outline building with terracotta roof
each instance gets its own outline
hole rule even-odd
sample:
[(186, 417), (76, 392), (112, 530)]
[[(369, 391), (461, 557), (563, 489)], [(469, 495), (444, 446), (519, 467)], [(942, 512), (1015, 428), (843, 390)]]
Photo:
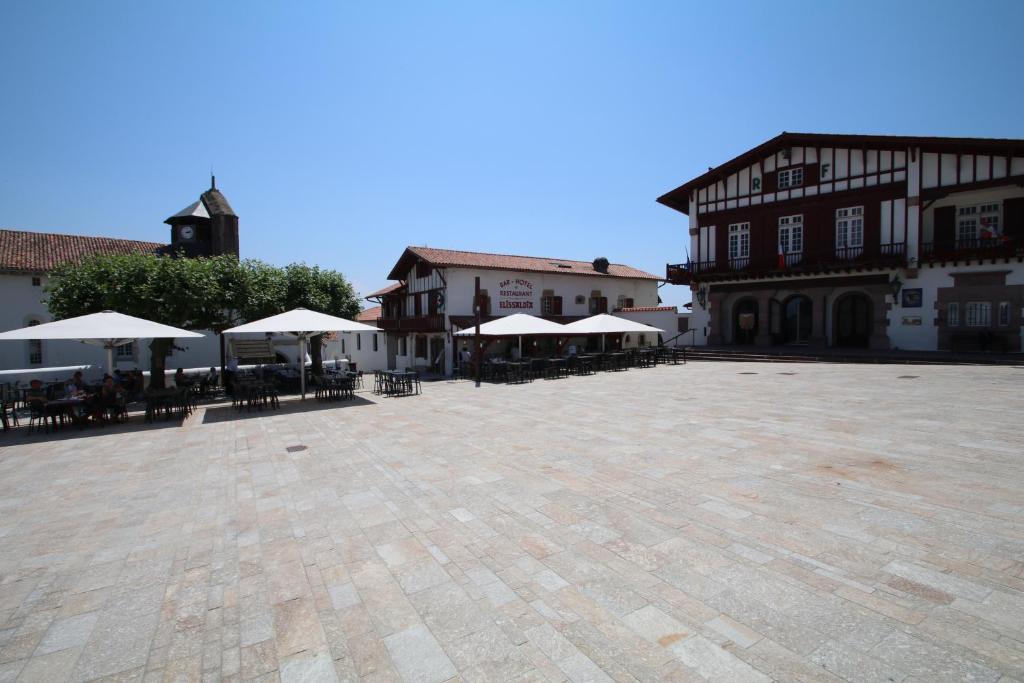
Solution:
[[(45, 288), (49, 274), (63, 265), (79, 263), (92, 256), (177, 252), (189, 256), (238, 254), (238, 217), (211, 177), (211, 186), (198, 200), (165, 221), (170, 227), (170, 243), (164, 243), (116, 238), (0, 229), (0, 292), (6, 304), (0, 309), (0, 329), (8, 330), (52, 321), (45, 302)], [(28, 341), (0, 343), (0, 369), (31, 369), (60, 366), (89, 365), (102, 366), (105, 358), (104, 350), (72, 341)], [(213, 335), (178, 346), (167, 366), (193, 367), (219, 365), (219, 343)], [(148, 341), (130, 343), (118, 348), (116, 358), (119, 365), (126, 368), (148, 365)]]
[[(662, 277), (628, 265), (611, 263), (603, 257), (588, 261), (559, 258), (486, 253), (415, 246), (408, 246), (387, 276), (396, 282), (366, 297), (382, 306), (376, 326), (388, 331), (388, 367), (425, 367), (444, 373), (452, 373), (456, 349), (451, 334), (474, 324), (475, 279), (479, 278), (483, 322), (514, 313), (526, 313), (565, 323), (599, 313), (610, 313), (618, 309), (643, 308), (627, 317), (664, 316), (657, 291)], [(650, 341), (623, 337), (613, 340), (611, 344), (633, 345)]]

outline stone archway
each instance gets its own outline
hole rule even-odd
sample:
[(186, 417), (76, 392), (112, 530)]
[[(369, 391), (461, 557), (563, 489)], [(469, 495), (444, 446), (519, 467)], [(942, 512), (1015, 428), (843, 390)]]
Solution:
[(796, 294), (785, 300), (781, 307), (782, 321), (782, 339), (784, 344), (791, 345), (806, 345), (811, 338), (813, 327), (813, 302), (808, 296), (801, 294)]
[(833, 304), (832, 327), (833, 346), (849, 348), (869, 348), (874, 330), (874, 319), (873, 304), (869, 296), (861, 292), (850, 292), (839, 296)]
[(739, 300), (733, 304), (732, 329), (732, 343), (738, 345), (754, 345), (758, 332), (759, 321), (758, 302), (754, 297), (747, 297)]

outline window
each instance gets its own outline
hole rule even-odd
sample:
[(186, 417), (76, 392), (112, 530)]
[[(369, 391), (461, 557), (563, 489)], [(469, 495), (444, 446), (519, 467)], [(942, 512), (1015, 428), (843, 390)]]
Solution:
[(1010, 322), (1010, 302), (1004, 301), (999, 303), (998, 308), (998, 326), (1009, 326)]
[(606, 297), (601, 296), (592, 296), (589, 300), (589, 313), (592, 315), (607, 313), (608, 302)]
[(427, 337), (423, 335), (417, 335), (415, 338), (415, 354), (417, 358), (427, 358)]
[[(28, 346), (29, 365), (42, 365), (42, 340), (29, 340)], [(27, 326), (32, 327), (40, 324), (39, 320), (32, 319), (28, 321)]]
[(777, 178), (777, 185), (778, 189), (783, 189), (801, 186), (803, 182), (803, 167), (796, 167), (789, 169), (778, 171)]
[(802, 253), (803, 239), (803, 216), (799, 215), (779, 217), (779, 239), (778, 243), (779, 249), (780, 266), (799, 262)]
[(361, 350), (361, 333), (356, 332), (358, 333), (355, 333), (356, 343), (356, 349), (357, 351)]
[(750, 236), (750, 225), (748, 221), (743, 223), (730, 224), (728, 230), (728, 239), (729, 259), (736, 266), (745, 266), (749, 260)]
[(993, 240), (1000, 237), (1000, 215), (1001, 205), (997, 202), (977, 205), (958, 207), (956, 237), (958, 245), (969, 245), (977, 241)]
[(863, 206), (838, 209), (836, 213), (836, 248), (837, 254), (851, 257), (860, 255), (863, 250)]
[(341, 340), (341, 350), (342, 354), (346, 354), (346, 345), (345, 340), (343, 337)]
[(958, 302), (952, 302), (948, 304), (947, 311), (947, 326), (952, 327), (959, 326), (959, 306)]
[(965, 308), (965, 322), (967, 327), (988, 327), (991, 323), (991, 304), (988, 302), (967, 302)]
[(40, 287), (41, 285), (41, 277), (39, 276), (32, 276), (31, 281), (32, 286), (35, 287)]
[(544, 295), (541, 299), (541, 315), (562, 315), (562, 296)]
[(378, 350), (378, 336), (375, 332), (372, 336), (372, 350), (375, 352), (379, 351)]
[(399, 355), (403, 356), (407, 356), (407, 338), (403, 335), (400, 339), (400, 348)]
[(129, 342), (115, 347), (115, 357), (118, 359), (130, 359), (134, 357), (133, 343)]
[(575, 304), (578, 305), (582, 305), (586, 303), (586, 297), (583, 295), (576, 295), (575, 300)]

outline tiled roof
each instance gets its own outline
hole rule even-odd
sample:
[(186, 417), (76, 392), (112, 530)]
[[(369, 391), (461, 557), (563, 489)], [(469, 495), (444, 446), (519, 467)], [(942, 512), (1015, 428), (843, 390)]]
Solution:
[(368, 298), (381, 296), (387, 294), (394, 292), (400, 289), (405, 286), (402, 282), (398, 282), (387, 286), (370, 294), (363, 298)]
[(0, 229), (0, 271), (15, 272), (49, 273), (64, 264), (80, 262), (93, 255), (119, 255), (155, 252), (168, 246), (165, 244), (113, 238), (84, 236)]
[(377, 319), (381, 316), (381, 306), (376, 306), (365, 309), (356, 315), (356, 321), (366, 323), (375, 323)]
[(509, 255), (441, 249), (428, 247), (410, 246), (389, 277), (396, 280), (396, 271), (405, 259), (406, 255), (411, 254), (438, 267), (457, 267), (519, 271), (560, 273), (564, 274), (651, 280), (662, 280), (662, 277), (623, 264), (609, 264), (607, 273), (597, 271), (591, 261), (581, 261), (555, 258)]
[(614, 312), (634, 313), (645, 312), (671, 312), (676, 313), (678, 309), (674, 306), (654, 306), (650, 307), (630, 307), (616, 308)]

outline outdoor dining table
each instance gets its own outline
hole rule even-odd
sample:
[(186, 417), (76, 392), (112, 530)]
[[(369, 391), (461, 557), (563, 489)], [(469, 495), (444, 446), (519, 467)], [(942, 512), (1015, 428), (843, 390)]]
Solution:
[(48, 401), (44, 406), (47, 416), (50, 420), (52, 425), (56, 426), (58, 417), (66, 417), (76, 424), (83, 424), (87, 416), (80, 410), (86, 406), (88, 400), (84, 397), (70, 397)]
[(598, 357), (594, 355), (585, 354), (576, 356), (576, 365), (577, 373), (581, 375), (586, 375), (593, 374), (595, 363)]
[(415, 371), (386, 370), (381, 372), (385, 382), (381, 388), (381, 392), (389, 396), (405, 396), (412, 395), (419, 392), (419, 373)]
[(637, 355), (638, 367), (643, 368), (651, 367), (657, 365), (657, 358), (656, 349), (652, 348), (642, 348), (637, 350)]
[(529, 370), (530, 363), (521, 361), (510, 361), (505, 363), (505, 381), (509, 383), (522, 383), (532, 380)]
[(628, 354), (624, 352), (613, 352), (606, 354), (608, 369), (619, 371), (620, 370), (628, 370)]

